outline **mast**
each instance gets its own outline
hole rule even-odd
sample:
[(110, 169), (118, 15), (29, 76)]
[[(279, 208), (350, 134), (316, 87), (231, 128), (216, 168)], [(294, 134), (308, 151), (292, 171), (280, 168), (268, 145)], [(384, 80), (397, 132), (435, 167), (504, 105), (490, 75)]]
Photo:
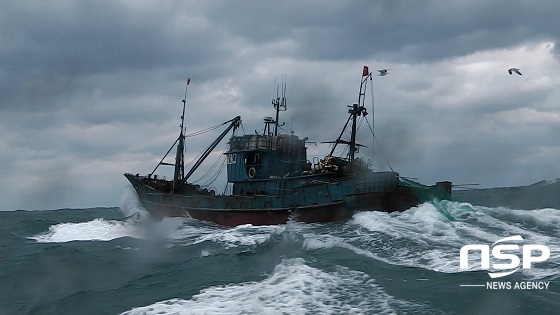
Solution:
[(232, 129), (236, 130), (240, 126), (241, 122), (241, 116), (236, 116), (236, 117), (224, 123), (225, 124), (230, 123), (230, 125), (218, 136), (202, 154), (189, 171), (178, 183), (174, 188), (174, 192), (189, 179), (189, 178), (198, 168), (202, 163), (215, 148), (222, 140), (228, 132)]
[(350, 107), (349, 112), (352, 117), (352, 127), (350, 143), (350, 147), (349, 158), (350, 162), (353, 162), (355, 158), (355, 152), (357, 151), (356, 138), (357, 121), (357, 117), (363, 115), (364, 117), (368, 114), (365, 105), (364, 107), (366, 89), (367, 87), (366, 83), (368, 78), (371, 78), (371, 74), (367, 66), (364, 66), (362, 76), (359, 95), (358, 103)]
[[(367, 110), (364, 105), (366, 89), (366, 83), (368, 78), (372, 79), (371, 78), (371, 74), (367, 66), (364, 66), (360, 88), (358, 103), (351, 106), (350, 105), (346, 106), (349, 108), (348, 112), (350, 115), (337, 139), (338, 140), (323, 142), (324, 143), (334, 143), (333, 147), (330, 152), (328, 156), (332, 156), (336, 148), (337, 144), (341, 143), (344, 144), (349, 145), (350, 149), (348, 155), (349, 162), (353, 162), (355, 158), (355, 154), (357, 150), (357, 147), (364, 146), (356, 143), (357, 123), (357, 116), (367, 116)], [(342, 140), (342, 137), (347, 127), (352, 120), (350, 141)]]
[[(279, 112), (282, 111), (286, 111), (286, 83), (283, 77), (282, 83), (278, 86), (276, 88), (276, 99), (272, 98), (272, 103), (276, 111), (275, 123), (274, 136), (278, 136), (279, 116)], [(279, 94), (280, 85), (282, 87), (281, 94)]]
[(184, 177), (184, 154), (185, 148), (184, 143), (185, 139), (184, 132), (185, 134), (184, 120), (186, 105), (188, 86), (190, 82), (190, 78), (188, 78), (186, 83), (185, 94), (184, 98), (182, 101), (183, 105), (183, 109), (181, 117), (180, 132), (180, 136), (179, 134), (176, 156), (175, 161), (175, 165), (173, 185), (174, 191), (182, 181)]

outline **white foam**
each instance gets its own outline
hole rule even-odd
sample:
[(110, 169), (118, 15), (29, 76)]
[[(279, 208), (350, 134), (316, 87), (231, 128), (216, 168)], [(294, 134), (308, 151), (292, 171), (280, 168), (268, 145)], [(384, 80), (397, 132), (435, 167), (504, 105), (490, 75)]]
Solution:
[(30, 238), (42, 243), (61, 243), (73, 241), (109, 241), (115, 239), (126, 237), (130, 237), (140, 239), (168, 239), (184, 222), (185, 218), (166, 218), (160, 222), (154, 222), (147, 211), (142, 207), (135, 193), (131, 188), (124, 192), (120, 202), (120, 209), (124, 216), (129, 218), (123, 221), (115, 220), (108, 220), (101, 218), (97, 218), (91, 221), (72, 223), (62, 223), (50, 226), (48, 231), (31, 237)]
[(222, 244), (226, 248), (230, 248), (242, 246), (258, 246), (265, 243), (267, 241), (274, 235), (278, 235), (284, 233), (285, 227), (281, 226), (262, 226), (242, 225), (234, 228), (215, 230), (210, 233), (201, 236), (196, 239), (195, 243), (200, 243), (206, 241)]
[(108, 241), (119, 238), (126, 237), (141, 238), (142, 234), (138, 227), (130, 222), (126, 221), (121, 221), (107, 220), (98, 218), (91, 221), (76, 223), (63, 223), (50, 226), (48, 231), (31, 237), (30, 238), (42, 243), (60, 243), (74, 241)]
[(348, 249), (360, 255), (395, 265), (422, 268), (439, 272), (450, 273), (466, 272), (480, 269), (480, 260), (474, 255), (470, 255), (469, 270), (460, 270), (459, 265), (459, 255), (461, 246), (469, 244), (490, 244), (504, 237), (514, 235), (522, 235), (526, 243), (547, 245), (551, 251), (551, 258), (544, 264), (532, 269), (523, 271), (524, 276), (531, 279), (538, 279), (554, 275), (559, 264), (551, 259), (560, 255), (560, 244), (559, 233), (550, 233), (551, 229), (558, 231), (554, 225), (560, 221), (560, 211), (553, 209), (545, 209), (530, 211), (499, 208), (474, 207), (469, 204), (443, 201), (445, 202), (426, 203), (402, 212), (393, 213), (371, 212), (358, 212), (348, 224), (358, 226), (354, 234), (349, 231), (334, 238), (312, 235), (306, 239), (305, 248), (311, 250), (323, 247), (339, 247)]
[[(275, 235), (281, 235), (286, 227), (282, 225), (276, 226), (260, 226), (244, 225), (229, 229), (225, 229), (217, 226), (202, 224), (192, 219), (179, 217), (171, 218), (164, 218), (161, 222), (156, 222), (150, 219), (141, 218), (134, 216), (123, 221), (98, 218), (91, 221), (74, 223), (62, 223), (50, 226), (48, 231), (29, 238), (45, 243), (51, 242), (90, 241), (107, 241), (124, 237), (131, 237), (139, 239), (169, 241), (168, 246), (187, 246), (207, 242), (214, 243), (225, 249), (241, 247), (256, 247), (265, 243)], [(214, 251), (206, 249), (201, 255), (209, 255)]]
[(335, 237), (330, 235), (322, 235), (318, 236), (314, 235), (306, 235), (303, 246), (304, 249), (309, 250), (326, 249), (338, 247), (347, 249), (359, 255), (371, 258), (372, 259), (385, 262), (385, 263), (392, 264), (392, 261), (381, 256), (377, 255), (370, 251), (362, 249), (360, 247), (349, 244), (345, 239), (339, 237)]
[(394, 314), (397, 310), (423, 310), (426, 306), (398, 300), (389, 295), (364, 273), (337, 266), (332, 272), (326, 272), (306, 265), (304, 260), (300, 258), (287, 259), (277, 266), (269, 277), (261, 281), (227, 285), (207, 288), (188, 300), (176, 298), (163, 301), (147, 306), (135, 308), (122, 314), (130, 315), (139, 314), (156, 314), (160, 315), (169, 314), (305, 314)]
[(174, 246), (189, 246), (197, 244), (209, 244), (205, 248), (201, 249), (200, 257), (209, 256), (221, 253), (223, 250), (236, 249), (244, 251), (248, 250), (252, 250), (268, 242), (276, 235), (281, 235), (285, 230), (285, 226), (281, 225), (275, 226), (260, 226), (244, 225), (226, 229), (221, 227), (210, 225), (202, 224), (191, 219), (187, 219), (184, 224), (168, 235), (168, 240), (172, 241)]
[[(166, 218), (160, 223), (151, 222), (151, 224), (148, 223), (149, 213), (143, 208), (138, 199), (136, 194), (132, 189), (128, 189), (123, 193), (120, 204), (120, 208), (125, 216), (134, 216), (139, 213), (140, 219), (144, 225), (150, 225), (150, 229), (151, 233), (157, 233), (160, 238), (165, 238), (181, 245), (186, 246), (206, 242), (211, 242), (222, 246), (225, 248), (248, 247), (256, 247), (266, 242), (274, 235), (278, 235), (283, 233), (285, 229), (285, 225), (273, 226), (261, 226), (243, 225), (227, 229), (212, 225), (202, 224), (194, 219), (186, 218)], [(200, 253), (203, 256), (211, 255), (213, 251), (207, 249)]]

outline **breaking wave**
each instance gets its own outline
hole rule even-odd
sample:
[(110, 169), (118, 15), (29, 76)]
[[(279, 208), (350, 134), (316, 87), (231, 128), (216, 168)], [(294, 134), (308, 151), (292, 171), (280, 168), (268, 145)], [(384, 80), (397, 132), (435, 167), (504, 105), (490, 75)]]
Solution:
[(73, 241), (108, 241), (119, 238), (126, 237), (141, 238), (142, 234), (134, 223), (127, 221), (123, 221), (107, 220), (98, 218), (88, 222), (72, 223), (63, 223), (50, 226), (48, 231), (29, 237), (41, 243), (61, 243)]
[[(523, 210), (512, 210), (505, 208), (490, 208), (475, 206), (466, 203), (450, 202), (445, 201), (423, 204), (400, 213), (386, 213), (373, 211), (357, 213), (348, 224), (354, 228), (349, 228), (337, 233), (307, 235), (303, 247), (309, 250), (338, 247), (347, 249), (359, 255), (393, 265), (421, 268), (444, 273), (454, 273), (461, 272), (459, 265), (459, 255), (461, 247), (468, 244), (491, 244), (504, 237), (520, 234), (527, 243), (542, 244), (548, 246), (551, 251), (550, 259), (538, 268), (523, 270), (523, 275), (531, 279), (538, 279), (554, 276), (559, 265), (555, 263), (560, 257), (560, 229), (558, 223), (560, 219), (560, 211), (555, 209)], [(469, 271), (480, 270), (476, 255), (472, 255)]]
[(142, 314), (146, 315), (185, 314), (305, 314), (309, 313), (320, 314), (395, 314), (396, 310), (403, 311), (409, 310), (419, 314), (433, 314), (427, 306), (397, 299), (388, 294), (372, 279), (365, 274), (361, 272), (338, 266), (332, 270), (325, 271), (309, 266), (303, 258), (295, 258), (283, 260), (268, 277), (261, 281), (210, 287), (203, 290), (188, 300), (176, 298), (155, 303), (147, 306), (135, 308), (122, 314), (129, 315)]

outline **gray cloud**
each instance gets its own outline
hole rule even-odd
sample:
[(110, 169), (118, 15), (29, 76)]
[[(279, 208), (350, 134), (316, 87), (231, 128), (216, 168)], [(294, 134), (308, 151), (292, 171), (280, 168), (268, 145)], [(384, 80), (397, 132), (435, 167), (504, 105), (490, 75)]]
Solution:
[[(281, 116), (284, 132), (293, 131), (316, 142), (335, 139), (346, 118), (346, 105), (356, 103), (361, 67), (393, 69), (388, 77), (374, 77), (375, 115), (376, 155), (367, 147), (360, 153), (375, 158), (376, 167), (387, 168), (384, 158), (404, 176), (417, 177), (425, 183), (446, 179), (461, 183), (476, 182), (484, 187), (526, 184), (558, 176), (560, 169), (556, 162), (560, 147), (557, 139), (560, 117), (557, 70), (560, 24), (555, 15), (560, 8), (558, 1), (542, 1), (537, 5), (522, 1), (395, 1), (373, 2), (364, 0), (348, 2), (179, 1), (155, 2), (97, 1), (93, 2), (33, 1), (3, 3), (0, 15), (0, 57), (3, 62), (0, 72), (0, 175), (4, 180), (0, 187), (0, 209), (35, 209), (116, 205), (127, 184), (122, 172), (149, 173), (177, 136), (186, 77), (191, 77), (186, 124), (192, 132), (242, 115), (246, 133), (262, 129), (262, 117), (272, 115), (273, 83), (287, 74), (289, 110)], [(189, 157), (203, 149), (213, 136), (206, 135), (200, 139), (189, 139)], [(329, 151), (328, 144), (309, 145), (310, 155), (320, 155)], [(510, 66), (520, 67), (524, 76), (510, 76), (506, 71)], [(360, 141), (370, 144), (364, 124)]]

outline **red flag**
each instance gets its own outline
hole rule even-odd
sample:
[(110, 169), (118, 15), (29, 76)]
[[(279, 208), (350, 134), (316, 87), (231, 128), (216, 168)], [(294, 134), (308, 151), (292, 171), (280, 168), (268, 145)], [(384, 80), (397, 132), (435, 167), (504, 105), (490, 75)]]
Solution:
[(363, 70), (363, 74), (361, 75), (366, 76), (370, 73), (369, 72), (368, 66), (364, 66)]
[(191, 79), (189, 78), (188, 77), (186, 85), (189, 85)]

